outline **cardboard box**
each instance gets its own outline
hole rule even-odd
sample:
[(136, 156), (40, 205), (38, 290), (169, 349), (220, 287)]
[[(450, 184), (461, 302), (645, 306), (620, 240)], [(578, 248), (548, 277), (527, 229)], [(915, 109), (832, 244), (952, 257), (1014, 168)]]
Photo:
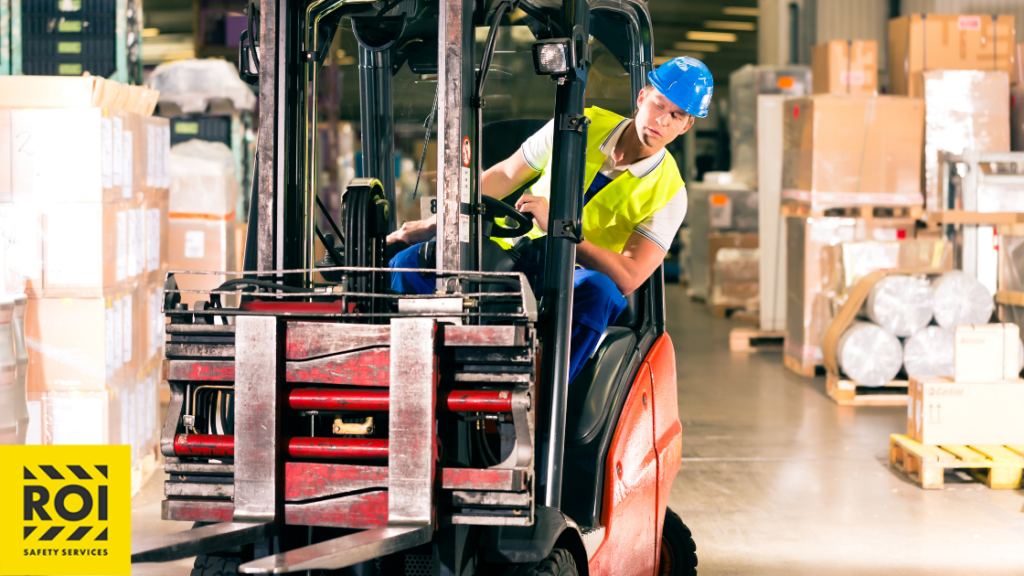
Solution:
[(933, 70), (981, 70), (1011, 72), (1012, 56), (1016, 44), (1014, 15), (912, 14), (889, 20), (889, 48), (888, 55), (889, 93), (921, 97), (924, 93), (921, 73)]
[(1021, 344), (1019, 328), (1015, 323), (1000, 324), (966, 325), (955, 327), (954, 370), (954, 379), (957, 383), (988, 382), (1004, 379), (1015, 379), (1019, 377), (1021, 366)]
[(813, 94), (877, 95), (878, 90), (878, 46), (875, 40), (834, 40), (815, 46), (812, 51), (812, 62)]
[(1012, 85), (1017, 85), (1024, 82), (1024, 43), (1018, 43), (1014, 46), (1013, 53), (1013, 57), (1011, 75), (1010, 79)]
[(1024, 380), (1017, 379), (999, 380), (982, 383), (958, 383), (947, 377), (911, 377), (909, 382), (910, 402), (908, 406), (908, 435), (918, 442), (928, 445), (1011, 445), (1024, 443), (1024, 420), (1020, 416), (1024, 408)]
[(1008, 75), (1004, 72), (994, 72), (955, 70), (942, 70), (923, 73), (926, 118), (924, 128), (924, 190), (927, 210), (942, 210), (938, 174), (938, 151), (946, 151), (959, 154), (968, 149), (983, 152), (1006, 152), (1010, 150), (1010, 108)]
[(154, 191), (145, 198), (143, 204), (146, 222), (145, 252), (146, 256), (146, 279), (148, 283), (163, 285), (164, 275), (168, 269), (169, 255), (169, 222), (168, 215), (169, 203), (167, 191)]
[(821, 339), (832, 317), (831, 297), (843, 292), (843, 270), (836, 246), (842, 243), (863, 240), (875, 240), (884, 241), (914, 238), (916, 222), (911, 219), (862, 219), (831, 217), (812, 218), (787, 217), (784, 231), (787, 249), (786, 262), (786, 287), (787, 293), (785, 354), (805, 366), (822, 363)]
[(924, 122), (924, 102), (919, 99), (889, 96), (851, 96), (818, 95), (786, 100), (783, 161), (783, 196), (796, 191), (796, 199), (814, 202), (849, 204), (865, 203), (890, 204), (921, 204), (920, 163)]
[(0, 109), (0, 142), (7, 141), (0, 149), (9, 149), (9, 156), (2, 166), (10, 166), (9, 170), (0, 173), (0, 180), (7, 180), (0, 188), (0, 201), (48, 203), (57, 202), (91, 202), (114, 201), (121, 197), (120, 185), (115, 187), (115, 157), (120, 160), (118, 174), (123, 174), (124, 165), (123, 148), (124, 116), (106, 109), (94, 108), (41, 109)]
[(29, 298), (26, 313), (26, 339), (29, 345), (28, 389), (37, 391), (58, 390), (99, 391), (133, 373), (136, 359), (134, 334), (138, 325), (134, 297), (128, 289), (112, 289), (101, 297), (83, 298)]

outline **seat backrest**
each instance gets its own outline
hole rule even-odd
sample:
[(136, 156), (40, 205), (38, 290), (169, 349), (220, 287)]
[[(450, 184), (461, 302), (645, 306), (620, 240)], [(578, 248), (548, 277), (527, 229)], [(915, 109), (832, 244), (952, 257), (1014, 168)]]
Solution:
[(633, 328), (637, 324), (639, 313), (638, 309), (639, 305), (639, 290), (635, 290), (625, 297), (627, 302), (627, 306), (612, 325), (612, 326)]
[(506, 159), (518, 150), (526, 140), (545, 125), (548, 120), (544, 119), (513, 119), (496, 121), (488, 123), (483, 126), (482, 134), (484, 145), (481, 154), (481, 160), (484, 171), (485, 170)]

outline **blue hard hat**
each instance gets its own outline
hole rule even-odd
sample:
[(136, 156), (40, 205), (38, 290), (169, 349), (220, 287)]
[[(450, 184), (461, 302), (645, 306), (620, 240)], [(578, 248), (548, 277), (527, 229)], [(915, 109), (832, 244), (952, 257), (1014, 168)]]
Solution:
[(669, 100), (691, 115), (702, 118), (707, 117), (713, 92), (713, 78), (707, 66), (699, 60), (688, 56), (680, 56), (672, 59), (660, 66), (655, 70), (648, 73), (648, 81)]

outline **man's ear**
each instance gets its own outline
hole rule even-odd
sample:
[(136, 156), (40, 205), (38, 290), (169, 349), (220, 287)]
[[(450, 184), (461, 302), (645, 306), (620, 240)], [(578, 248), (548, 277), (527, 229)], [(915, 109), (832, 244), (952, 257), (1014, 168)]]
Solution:
[(637, 109), (639, 109), (646, 98), (648, 94), (647, 93), (647, 87), (642, 88), (637, 97)]

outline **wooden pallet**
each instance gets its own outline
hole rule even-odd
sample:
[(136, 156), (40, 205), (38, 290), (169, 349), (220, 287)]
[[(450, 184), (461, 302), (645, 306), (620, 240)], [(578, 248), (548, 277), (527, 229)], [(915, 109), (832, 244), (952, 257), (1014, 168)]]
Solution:
[(803, 362), (785, 353), (783, 357), (785, 367), (796, 374), (806, 377), (816, 377), (825, 373), (823, 364), (812, 362)]
[(829, 373), (826, 376), (826, 390), (828, 394), (837, 404), (855, 406), (906, 406), (909, 400), (907, 380), (893, 380), (879, 387), (863, 386), (852, 380), (846, 379), (837, 374)]
[(785, 216), (812, 217), (844, 217), (868, 219), (920, 219), (922, 215), (922, 206), (890, 206), (872, 205), (821, 207), (787, 199), (781, 206), (781, 213)]
[(739, 352), (776, 352), (781, 351), (785, 335), (785, 331), (764, 331), (756, 328), (738, 327), (730, 330), (730, 351)]
[(890, 436), (890, 465), (906, 474), (924, 489), (942, 489), (944, 485), (944, 473), (946, 469), (966, 469), (977, 479), (993, 489), (1020, 489), (1024, 463), (1024, 446), (933, 446), (921, 444), (904, 435), (894, 434)]

